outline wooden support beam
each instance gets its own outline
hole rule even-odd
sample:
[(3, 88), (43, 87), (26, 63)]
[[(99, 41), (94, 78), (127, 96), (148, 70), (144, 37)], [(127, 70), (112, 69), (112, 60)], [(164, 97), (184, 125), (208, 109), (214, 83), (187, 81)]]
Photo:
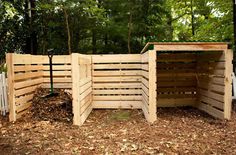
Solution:
[(72, 63), (71, 61), (72, 69), (72, 100), (73, 115), (73, 124), (76, 125), (83, 125), (81, 124), (80, 111), (80, 94), (79, 96), (80, 92), (79, 77), (80, 70), (79, 65), (79, 54), (76, 53), (72, 53), (71, 57)]
[(152, 123), (157, 120), (156, 111), (157, 107), (156, 102), (157, 102), (156, 98), (157, 94), (156, 89), (157, 89), (156, 82), (156, 52), (155, 50), (150, 50), (149, 53), (149, 116), (148, 121)]
[(233, 66), (232, 62), (233, 58), (233, 51), (231, 50), (225, 50), (225, 52), (224, 50), (226, 59), (225, 74), (225, 84), (224, 93), (225, 91), (224, 98), (224, 118), (226, 119), (230, 119), (231, 117), (232, 101), (232, 80)]
[(12, 121), (16, 121), (16, 112), (15, 97), (14, 80), (14, 63), (13, 65), (14, 59), (14, 53), (7, 53), (6, 56), (7, 69), (8, 85), (8, 98), (10, 109), (9, 120)]

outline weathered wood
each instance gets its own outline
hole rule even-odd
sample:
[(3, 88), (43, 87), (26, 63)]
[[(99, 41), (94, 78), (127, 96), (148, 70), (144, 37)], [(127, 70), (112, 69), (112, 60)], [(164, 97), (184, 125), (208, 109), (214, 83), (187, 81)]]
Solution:
[(93, 108), (98, 109), (141, 109), (142, 107), (142, 101), (93, 101)]

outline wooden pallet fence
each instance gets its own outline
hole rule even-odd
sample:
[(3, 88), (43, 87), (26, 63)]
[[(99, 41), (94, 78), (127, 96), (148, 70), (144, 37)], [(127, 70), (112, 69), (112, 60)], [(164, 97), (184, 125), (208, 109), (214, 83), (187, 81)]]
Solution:
[(103, 108), (114, 109), (141, 109), (142, 105), (142, 99), (141, 76), (141, 58), (140, 54), (122, 54), (118, 55), (93, 55), (92, 58), (93, 62), (92, 66), (93, 70), (93, 107), (97, 109)]
[(0, 110), (2, 115), (5, 116), (9, 109), (8, 105), (7, 94), (7, 85), (5, 72), (2, 72), (0, 75), (0, 104), (1, 102), (0, 106)]
[(76, 125), (82, 125), (91, 112), (93, 108), (92, 103), (93, 100), (92, 95), (92, 57), (87, 55), (83, 55), (75, 53), (74, 52), (71, 56), (72, 72), (72, 82), (73, 108), (73, 115), (74, 113), (73, 123)]
[(157, 90), (156, 83), (156, 51), (151, 50), (146, 52), (141, 55), (142, 69), (141, 73), (142, 75), (141, 83), (142, 91), (142, 109), (144, 113), (146, 119), (150, 122), (154, 122), (156, 119), (156, 101), (157, 93), (156, 88)]
[(188, 106), (192, 106), (195, 104), (197, 96), (196, 91), (196, 87), (197, 83), (195, 75), (196, 69), (196, 54), (187, 52), (170, 51), (172, 52), (164, 51), (158, 51), (157, 54), (157, 62), (156, 60), (157, 68), (157, 97), (158, 101), (157, 106), (160, 107), (165, 107)]
[(233, 51), (226, 48), (228, 48), (226, 43), (155, 43), (154, 48), (157, 52), (157, 100), (157, 105), (162, 107), (171, 106), (193, 106), (198, 108), (215, 117), (222, 119), (230, 119), (232, 100), (232, 79), (231, 75), (233, 71), (232, 65)]
[[(71, 74), (72, 76), (71, 69), (71, 56), (69, 55), (55, 55), (52, 60), (53, 66), (53, 78), (54, 88), (62, 88), (71, 89), (72, 87), (72, 81)], [(46, 56), (44, 56), (42, 61), (41, 62), (43, 65), (43, 80), (44, 78), (43, 87), (46, 88), (50, 88), (50, 73), (49, 58)]]
[(7, 74), (8, 78), (8, 91), (9, 99), (8, 97), (10, 108), (10, 112), (9, 117), (10, 121), (16, 121), (16, 119), (21, 117), (22, 115), (26, 113), (28, 109), (31, 105), (33, 96), (35, 89), (43, 83), (43, 66), (40, 62), (43, 58), (43, 56), (34, 56), (25, 54), (25, 55), (20, 54), (8, 53), (6, 56), (7, 66), (8, 70)]

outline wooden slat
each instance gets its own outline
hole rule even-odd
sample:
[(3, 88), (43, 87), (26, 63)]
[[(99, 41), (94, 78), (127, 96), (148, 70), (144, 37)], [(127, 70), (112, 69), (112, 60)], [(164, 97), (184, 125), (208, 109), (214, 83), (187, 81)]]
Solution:
[(157, 102), (157, 107), (171, 107), (186, 106), (194, 106), (196, 103), (196, 98), (182, 98), (180, 99), (158, 99)]
[(14, 80), (23, 80), (33, 78), (42, 77), (43, 76), (43, 72), (41, 71), (37, 71), (39, 72), (29, 72), (23, 73), (15, 74)]
[(212, 116), (220, 119), (224, 119), (224, 113), (221, 111), (217, 109), (210, 106), (211, 105), (203, 104), (204, 103), (200, 104), (197, 106), (200, 110), (204, 111), (210, 115), (212, 115)]
[(141, 71), (139, 70), (133, 70), (125, 71), (127, 70), (115, 71), (108, 70), (106, 71), (93, 71), (93, 76), (105, 76), (103, 77), (112, 76), (120, 76), (118, 75), (123, 76), (127, 76), (136, 75), (140, 75), (141, 73)]
[(43, 66), (41, 65), (33, 65), (27, 66), (29, 65), (25, 65), (21, 66), (14, 66), (14, 71), (16, 72), (25, 71), (23, 72), (28, 71), (43, 70)]
[(116, 77), (108, 77), (110, 78), (106, 77), (93, 77), (93, 81), (96, 82), (136, 82), (141, 81), (141, 76), (120, 76)]
[[(53, 71), (53, 76), (71, 76), (71, 71)], [(50, 76), (50, 72), (48, 71), (44, 71), (43, 74), (43, 76)]]
[(140, 62), (141, 60), (141, 56), (138, 54), (121, 54), (117, 55), (93, 55), (92, 57), (93, 63), (113, 63), (128, 62)]
[(141, 109), (142, 106), (142, 102), (140, 101), (93, 101), (93, 108), (96, 109)]
[(160, 98), (196, 98), (197, 95), (195, 94), (158, 94), (157, 97)]
[(32, 100), (32, 99), (34, 95), (35, 94), (29, 94), (31, 95), (26, 95), (15, 99), (17, 105), (18, 104), (22, 104), (26, 103), (31, 100)]
[(157, 86), (158, 88), (161, 87), (173, 87), (177, 86), (184, 87), (188, 87), (186, 86), (192, 87), (196, 86), (196, 83), (198, 82), (194, 81), (169, 81), (167, 82), (163, 81), (159, 81), (161, 82), (157, 82)]
[(129, 90), (125, 89), (127, 90), (121, 89), (117, 89), (115, 90), (111, 89), (109, 90), (93, 90), (93, 94), (95, 95), (99, 95), (100, 93), (100, 95), (105, 94), (141, 94), (141, 89), (127, 89)]
[[(56, 83), (71, 83), (72, 82), (72, 78), (70, 77), (63, 77), (65, 78), (61, 77), (53, 77), (53, 82)], [(48, 77), (44, 77), (43, 79), (44, 83), (49, 83), (50, 82), (50, 78)]]
[(98, 69), (102, 70), (103, 68), (103, 70), (112, 69), (118, 69), (116, 70), (121, 69), (141, 69), (141, 64), (93, 64), (93, 69)]
[[(64, 64), (60, 65), (53, 65), (52, 67), (53, 71), (62, 70), (63, 71), (67, 70), (71, 70), (71, 65), (67, 65)], [(48, 65), (43, 65), (43, 70), (46, 70), (44, 71), (49, 70), (50, 70), (50, 66)]]
[(28, 81), (17, 82), (15, 83), (14, 88), (17, 89), (23, 88), (35, 85), (38, 85), (43, 83), (43, 78), (38, 78), (40, 79), (26, 80)]
[(92, 87), (89, 88), (82, 93), (80, 92), (81, 93), (80, 96), (80, 100), (82, 100), (88, 95), (92, 92)]
[(197, 88), (195, 87), (174, 87), (176, 88), (170, 87), (172, 88), (159, 88), (157, 89), (157, 93), (166, 92), (193, 92), (197, 91)]
[(92, 87), (92, 82), (91, 81), (87, 83), (82, 86), (80, 86), (80, 92), (82, 93), (89, 88)]
[(106, 95), (108, 96), (93, 96), (93, 100), (96, 101), (138, 101), (142, 100), (142, 96), (140, 95), (134, 95), (126, 96), (122, 95), (124, 96), (120, 95), (118, 96), (112, 95), (110, 96)]
[(212, 106), (220, 109), (223, 110), (224, 106), (224, 103), (216, 100), (208, 97), (208, 96), (201, 95), (199, 98), (200, 101), (210, 105)]
[(201, 45), (199, 44), (190, 44), (184, 45), (179, 44), (171, 45), (167, 44), (164, 44), (160, 45), (154, 45), (154, 50), (159, 51), (216, 51), (223, 50), (227, 49), (227, 44), (223, 45), (218, 45), (210, 44), (206, 45), (202, 44)]
[(101, 88), (105, 89), (112, 88), (141, 88), (141, 83), (137, 82), (138, 83), (93, 83), (93, 88), (96, 89)]
[(33, 87), (29, 87), (21, 89), (15, 91), (15, 96), (17, 97), (25, 94), (32, 93), (39, 87), (37, 86), (31, 86)]
[(28, 109), (32, 104), (31, 102), (27, 102), (27, 103), (22, 104), (18, 106), (16, 106), (16, 112), (19, 113), (24, 110)]
[[(65, 88), (71, 89), (72, 87), (72, 83), (55, 83), (53, 84), (54, 88), (62, 88), (67, 89)], [(49, 88), (52, 86), (48, 83), (43, 83), (42, 86), (44, 88)]]

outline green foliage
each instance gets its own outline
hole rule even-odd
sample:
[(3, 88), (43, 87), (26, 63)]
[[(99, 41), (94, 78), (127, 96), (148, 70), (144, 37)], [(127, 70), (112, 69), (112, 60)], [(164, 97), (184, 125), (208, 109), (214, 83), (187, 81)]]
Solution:
[(73, 52), (88, 53), (128, 53), (128, 48), (127, 46), (129, 29), (131, 33), (130, 44), (132, 53), (139, 53), (145, 44), (149, 41), (164, 41), (169, 40), (192, 41), (197, 40), (216, 41), (228, 41), (233, 42), (232, 4), (232, 0), (157, 0), (65, 0), (36, 0), (36, 8), (32, 8), (36, 14), (32, 17), (33, 21), (31, 30), (27, 19), (28, 11), (27, 7), (28, 0), (17, 1), (13, 0), (2, 0), (0, 3), (0, 49), (1, 51), (0, 58), (4, 58), (5, 52), (14, 51), (20, 52), (21, 51), (26, 52), (27, 40), (30, 36), (31, 31), (36, 32), (37, 36), (38, 54), (46, 54), (47, 49), (53, 48), (59, 54), (68, 54), (67, 41), (68, 38), (64, 10), (67, 12), (71, 39), (71, 47)]

